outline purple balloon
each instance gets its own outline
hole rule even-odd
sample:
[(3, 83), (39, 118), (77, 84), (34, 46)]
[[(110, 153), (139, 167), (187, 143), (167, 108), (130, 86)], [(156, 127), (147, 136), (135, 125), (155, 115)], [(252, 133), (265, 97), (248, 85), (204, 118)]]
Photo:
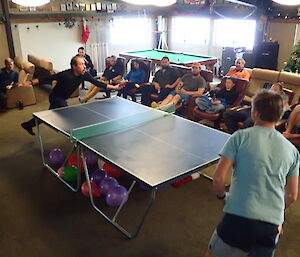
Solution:
[(105, 170), (101, 169), (99, 169), (95, 171), (90, 175), (91, 182), (93, 182), (97, 184), (97, 186), (100, 186), (100, 183), (102, 180), (103, 179), (107, 177), (108, 177), (108, 176)]
[(106, 197), (106, 201), (107, 205), (112, 207), (116, 207), (120, 206), (123, 201), (126, 202), (128, 198), (128, 193), (126, 188), (122, 186), (119, 185), (109, 190)]
[(52, 150), (51, 151), (49, 155), (49, 158), (52, 164), (57, 165), (59, 165), (63, 163), (64, 159), (64, 154), (62, 150), (58, 148), (56, 148)]
[(96, 164), (98, 160), (98, 156), (94, 153), (90, 151), (86, 151), (85, 155), (86, 161), (88, 165), (94, 165)]
[(115, 179), (111, 177), (106, 177), (105, 179), (104, 177), (100, 183), (100, 188), (101, 194), (105, 195), (106, 196), (109, 190), (117, 186), (118, 186), (118, 181)]

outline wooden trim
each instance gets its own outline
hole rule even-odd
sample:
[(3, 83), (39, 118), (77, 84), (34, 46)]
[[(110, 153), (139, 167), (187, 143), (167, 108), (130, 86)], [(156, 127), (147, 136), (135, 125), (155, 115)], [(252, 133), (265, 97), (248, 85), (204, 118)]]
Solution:
[(294, 23), (299, 24), (300, 22), (300, 20), (298, 19), (279, 19), (275, 18), (277, 19), (271, 19), (270, 22), (273, 23)]

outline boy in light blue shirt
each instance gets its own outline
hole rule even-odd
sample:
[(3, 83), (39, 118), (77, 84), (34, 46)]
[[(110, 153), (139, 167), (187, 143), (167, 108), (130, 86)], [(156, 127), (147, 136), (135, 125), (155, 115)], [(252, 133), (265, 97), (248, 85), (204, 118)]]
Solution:
[[(273, 257), (284, 219), (284, 210), (297, 199), (298, 189), (299, 163), (299, 154), (296, 148), (278, 132), (275, 129), (275, 123), (280, 119), (283, 112), (283, 102), (280, 95), (269, 90), (261, 90), (254, 98), (252, 108), (252, 118), (255, 123), (254, 127), (238, 131), (227, 142), (220, 153), (221, 157), (215, 172), (213, 186), (216, 196), (225, 203), (224, 209), (225, 215), (212, 236), (206, 257), (240, 257), (244, 256), (261, 257)], [(233, 172), (229, 194), (225, 192), (225, 177), (233, 167)]]

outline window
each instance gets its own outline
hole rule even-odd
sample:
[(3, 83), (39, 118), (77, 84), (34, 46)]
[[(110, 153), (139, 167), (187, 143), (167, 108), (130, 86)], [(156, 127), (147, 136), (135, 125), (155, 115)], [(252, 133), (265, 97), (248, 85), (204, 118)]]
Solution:
[(216, 45), (224, 47), (246, 47), (246, 49), (252, 50), (253, 48), (255, 36), (256, 20), (247, 20), (219, 19), (215, 21), (215, 30), (214, 37)]
[(177, 43), (198, 44), (204, 44), (204, 45), (208, 44), (209, 33), (210, 27), (210, 19), (194, 18), (174, 17), (172, 20), (172, 41)]
[(117, 19), (113, 19), (110, 23), (110, 39), (112, 44), (128, 44), (145, 43), (150, 41), (151, 39), (151, 20), (146, 18), (119, 18)]

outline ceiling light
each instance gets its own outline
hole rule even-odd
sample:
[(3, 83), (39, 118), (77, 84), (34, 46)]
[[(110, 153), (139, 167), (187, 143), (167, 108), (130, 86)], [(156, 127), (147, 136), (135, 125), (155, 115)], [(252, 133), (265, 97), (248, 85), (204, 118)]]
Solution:
[(273, 0), (273, 2), (283, 5), (291, 5), (289, 6), (295, 5), (293, 6), (297, 5), (300, 5), (300, 0)]
[(164, 6), (168, 6), (176, 3), (176, 0), (123, 0), (123, 1), (131, 4), (140, 5), (147, 5)]
[(50, 0), (12, 0), (13, 3), (24, 6), (31, 7), (41, 6), (46, 4), (50, 2)]

